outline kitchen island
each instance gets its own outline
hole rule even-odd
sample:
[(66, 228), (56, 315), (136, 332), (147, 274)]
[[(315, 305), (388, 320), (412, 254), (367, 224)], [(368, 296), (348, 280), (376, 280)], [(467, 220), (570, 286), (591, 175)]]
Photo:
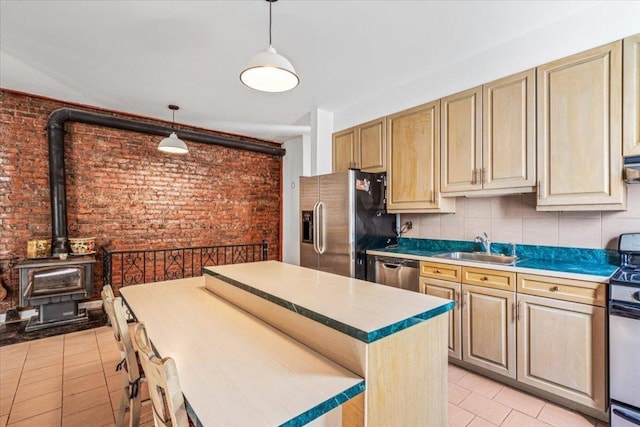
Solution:
[(300, 426), (310, 423), (315, 426), (339, 425), (342, 416), (348, 414), (349, 410), (342, 411), (341, 406), (362, 393), (365, 386), (362, 378), (326, 358), (205, 289), (203, 276), (124, 287), (120, 289), (122, 297), (138, 321), (144, 322), (155, 351), (162, 357), (170, 357), (175, 360), (181, 387), (187, 402), (187, 411), (197, 427), (220, 426), (238, 427), (253, 426)]
[(361, 377), (365, 379), (365, 393), (345, 403), (343, 425), (392, 426), (432, 426), (447, 425), (447, 316), (441, 316), (453, 308), (453, 302), (448, 300), (273, 261), (230, 265), (205, 268), (205, 288), (250, 313)]

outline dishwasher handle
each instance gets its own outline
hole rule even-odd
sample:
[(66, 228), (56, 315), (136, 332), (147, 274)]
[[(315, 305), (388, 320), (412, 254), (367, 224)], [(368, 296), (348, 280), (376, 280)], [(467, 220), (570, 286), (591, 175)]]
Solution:
[(396, 268), (401, 266), (404, 267), (418, 268), (419, 266), (418, 261), (414, 260), (398, 258), (389, 257), (375, 256), (375, 261), (391, 268)]
[(402, 267), (402, 265), (398, 263), (393, 263), (383, 262), (382, 265), (383, 268), (392, 269), (396, 269)]

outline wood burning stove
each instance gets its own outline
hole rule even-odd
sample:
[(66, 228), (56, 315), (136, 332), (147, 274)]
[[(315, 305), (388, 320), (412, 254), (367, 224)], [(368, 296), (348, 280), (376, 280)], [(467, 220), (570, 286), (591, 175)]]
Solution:
[(93, 290), (93, 266), (95, 262), (95, 258), (91, 256), (81, 256), (65, 260), (51, 259), (27, 260), (17, 264), (15, 268), (19, 270), (19, 303), (20, 307), (38, 306), (38, 315), (32, 317), (27, 325), (26, 330), (28, 331), (87, 319), (87, 313), (78, 311), (78, 301), (91, 297)]

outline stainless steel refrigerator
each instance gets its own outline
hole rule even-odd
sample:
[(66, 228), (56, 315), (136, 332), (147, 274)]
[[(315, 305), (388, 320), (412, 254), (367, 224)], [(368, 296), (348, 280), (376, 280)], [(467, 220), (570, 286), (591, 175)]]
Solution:
[(386, 174), (367, 173), (356, 170), (349, 170), (342, 172), (317, 176), (300, 178), (301, 239), (300, 248), (300, 262), (302, 266), (365, 280), (367, 267), (366, 249), (378, 248), (397, 243), (396, 230), (396, 215), (386, 213)]

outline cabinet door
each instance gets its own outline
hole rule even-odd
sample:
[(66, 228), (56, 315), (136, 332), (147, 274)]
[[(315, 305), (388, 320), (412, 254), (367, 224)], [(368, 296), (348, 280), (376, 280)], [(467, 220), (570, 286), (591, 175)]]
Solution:
[(515, 319), (515, 293), (469, 285), (462, 285), (463, 297), (463, 312), (462, 316), (463, 332), (463, 360), (467, 362), (489, 370), (512, 378), (516, 378)]
[(518, 294), (518, 381), (572, 400), (578, 403), (604, 411), (606, 407), (605, 328), (605, 308), (547, 298)]
[(454, 200), (444, 201), (439, 198), (439, 100), (431, 103), (410, 109), (387, 117), (387, 151), (388, 201), (387, 208), (389, 212), (408, 212), (453, 211)]
[(482, 116), (483, 120), (482, 157), (481, 178), (483, 189), (520, 189), (524, 191), (534, 191), (536, 183), (535, 174), (535, 70), (533, 69), (483, 85), (483, 105)]
[(384, 172), (386, 169), (386, 149), (385, 145), (386, 135), (386, 125), (385, 118), (381, 118), (376, 120), (357, 126), (357, 138), (359, 142), (359, 161), (360, 169), (365, 172)]
[(537, 206), (539, 210), (565, 210), (569, 209), (616, 210), (624, 209), (626, 198), (621, 172), (621, 124), (622, 42), (617, 42), (540, 66), (537, 70), (537, 82), (538, 128), (537, 132), (539, 185)]
[(462, 356), (461, 351), (462, 346), (461, 335), (461, 317), (460, 302), (461, 284), (459, 283), (421, 277), (420, 280), (420, 292), (425, 294), (447, 299), (453, 300), (455, 304), (454, 309), (447, 313), (449, 322), (448, 349), (449, 357), (460, 360)]
[(333, 172), (338, 172), (346, 170), (350, 168), (358, 168), (355, 155), (357, 148), (356, 133), (355, 128), (351, 128), (333, 134), (333, 145), (332, 149), (333, 159)]
[(640, 155), (640, 34), (627, 38), (623, 40), (623, 62), (623, 153), (624, 156), (633, 156)]
[(482, 157), (481, 139), (482, 135), (482, 88), (478, 87), (446, 97), (441, 100), (441, 150), (442, 154), (441, 163), (441, 191), (445, 193), (480, 190), (482, 186), (481, 181)]

